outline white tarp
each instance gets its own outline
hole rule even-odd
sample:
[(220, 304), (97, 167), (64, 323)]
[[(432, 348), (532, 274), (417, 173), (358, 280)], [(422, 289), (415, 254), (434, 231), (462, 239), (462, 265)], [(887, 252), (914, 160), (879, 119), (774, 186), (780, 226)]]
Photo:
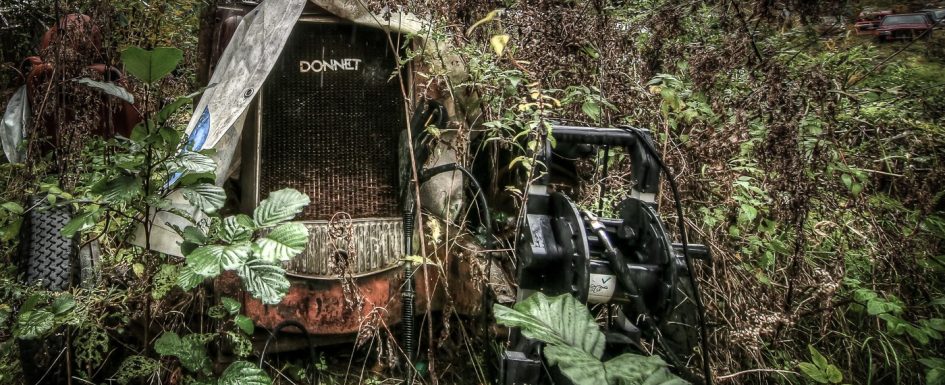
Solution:
[(10, 163), (18, 163), (23, 161), (24, 155), (24, 150), (20, 148), (22, 143), (25, 138), (25, 129), (31, 116), (27, 90), (25, 85), (19, 88), (14, 94), (8, 103), (2, 121), (2, 126), (0, 126), (0, 141), (2, 141), (3, 152)]
[[(235, 31), (220, 59), (210, 80), (211, 87), (206, 90), (197, 105), (186, 132), (189, 138), (188, 149), (195, 151), (213, 147), (216, 151), (213, 157), (217, 164), (217, 185), (225, 181), (230, 164), (239, 142), (246, 110), (278, 59), (292, 29), (302, 12), (307, 0), (266, 0), (245, 16)], [(163, 253), (180, 256), (179, 243), (181, 239), (173, 227), (183, 228), (191, 224), (188, 219), (166, 211), (161, 211), (152, 215), (151, 249)], [(169, 197), (172, 209), (190, 214), (199, 219), (200, 213), (184, 199), (177, 191)], [(132, 242), (142, 247), (145, 243), (144, 226), (139, 226)]]

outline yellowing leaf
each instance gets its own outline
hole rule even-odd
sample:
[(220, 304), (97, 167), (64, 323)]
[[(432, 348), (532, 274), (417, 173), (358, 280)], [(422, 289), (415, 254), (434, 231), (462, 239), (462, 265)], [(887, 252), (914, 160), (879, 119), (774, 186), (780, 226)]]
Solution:
[(503, 9), (497, 9), (490, 12), (483, 18), (479, 20), (470, 27), (466, 32), (467, 36), (471, 34), (473, 30), (484, 24), (493, 20), (499, 15), (500, 15)]
[(502, 56), (504, 50), (510, 39), (510, 36), (506, 34), (501, 34), (490, 37), (490, 43), (493, 49), (497, 56)]

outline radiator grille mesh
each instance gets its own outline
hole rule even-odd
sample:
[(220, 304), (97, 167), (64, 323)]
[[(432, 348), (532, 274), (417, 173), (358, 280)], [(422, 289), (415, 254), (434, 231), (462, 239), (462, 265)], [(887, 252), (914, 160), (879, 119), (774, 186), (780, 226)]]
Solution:
[(326, 220), (338, 212), (346, 212), (354, 218), (399, 217), (397, 151), (399, 133), (406, 127), (403, 100), (399, 80), (391, 75), (396, 65), (396, 57), (389, 47), (386, 33), (377, 29), (343, 24), (300, 22), (292, 32), (282, 54), (261, 91), (262, 95), (259, 190), (264, 196), (267, 192), (291, 187), (309, 195), (313, 202), (304, 210), (301, 220)]
[[(350, 225), (352, 243), (348, 260), (350, 271), (355, 274), (378, 270), (392, 265), (398, 262), (403, 255), (403, 222), (398, 219), (369, 220), (353, 221)], [(293, 273), (314, 276), (334, 276), (328, 257), (336, 251), (333, 247), (328, 222), (319, 222), (304, 223), (310, 233), (308, 245), (305, 252), (292, 259), (288, 264), (288, 271)]]

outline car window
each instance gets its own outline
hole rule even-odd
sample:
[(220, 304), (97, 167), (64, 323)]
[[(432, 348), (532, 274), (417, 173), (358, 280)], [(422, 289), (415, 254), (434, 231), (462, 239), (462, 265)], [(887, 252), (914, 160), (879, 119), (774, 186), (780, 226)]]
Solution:
[(892, 15), (885, 17), (881, 25), (887, 26), (887, 25), (910, 24), (919, 24), (926, 23), (927, 18), (923, 15)]
[(945, 10), (938, 10), (940, 11), (935, 11), (935, 18), (937, 19), (941, 19), (945, 18)]

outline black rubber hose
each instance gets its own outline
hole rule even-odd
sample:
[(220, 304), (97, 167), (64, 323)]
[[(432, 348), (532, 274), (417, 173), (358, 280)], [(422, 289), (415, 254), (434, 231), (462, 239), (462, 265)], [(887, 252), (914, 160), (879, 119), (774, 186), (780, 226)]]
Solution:
[(475, 198), (477, 201), (481, 224), (487, 236), (487, 247), (491, 247), (493, 243), (491, 238), (492, 232), (492, 227), (491, 216), (488, 204), (486, 200), (485, 193), (478, 181), (469, 170), (455, 163), (451, 163), (432, 167), (421, 172), (420, 181), (422, 183), (430, 179), (434, 176), (443, 173), (453, 171), (460, 171), (469, 179), (470, 185), (475, 191)]
[[(315, 348), (309, 333), (305, 327), (300, 322), (293, 320), (287, 320), (280, 323), (274, 328), (264, 344), (261, 352), (258, 366), (262, 368), (268, 348), (271, 343), (279, 334), (283, 333), (283, 329), (290, 327), (295, 327), (300, 330), (306, 339), (310, 363), (314, 369), (316, 356), (315, 352)], [(318, 376), (312, 376), (312, 385), (318, 385)]]
[(691, 259), (688, 252), (688, 243), (680, 196), (679, 198), (678, 188), (674, 176), (662, 160), (659, 154), (649, 141), (644, 134), (637, 129), (627, 126), (618, 127), (637, 136), (640, 141), (666, 175), (669, 182), (675, 205), (675, 210), (677, 214), (677, 227), (679, 228), (682, 244), (683, 254), (693, 287), (694, 298), (698, 309), (699, 324), (701, 331), (701, 336), (703, 373), (707, 385), (712, 385), (712, 379), (708, 356), (709, 352), (709, 348), (707, 328), (705, 320), (705, 309), (702, 301), (698, 283), (694, 274), (694, 270)]

